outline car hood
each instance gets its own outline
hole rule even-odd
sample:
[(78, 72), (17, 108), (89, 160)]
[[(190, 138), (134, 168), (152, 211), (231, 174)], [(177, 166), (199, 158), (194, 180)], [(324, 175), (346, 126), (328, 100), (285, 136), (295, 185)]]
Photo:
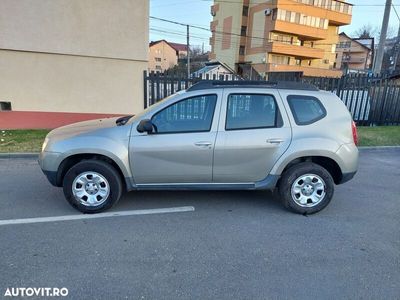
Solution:
[(115, 117), (111, 118), (106, 118), (86, 121), (75, 123), (57, 128), (53, 130), (49, 133), (47, 137), (50, 138), (60, 139), (91, 132), (101, 129), (115, 127), (117, 127), (116, 120), (121, 117)]

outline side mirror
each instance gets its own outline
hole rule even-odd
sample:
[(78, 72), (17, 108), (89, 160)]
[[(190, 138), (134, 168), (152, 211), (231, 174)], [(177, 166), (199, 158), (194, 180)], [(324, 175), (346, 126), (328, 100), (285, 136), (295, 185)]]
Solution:
[(137, 127), (137, 131), (141, 133), (146, 132), (149, 134), (153, 133), (153, 129), (154, 127), (152, 121), (149, 119), (145, 119), (141, 120)]

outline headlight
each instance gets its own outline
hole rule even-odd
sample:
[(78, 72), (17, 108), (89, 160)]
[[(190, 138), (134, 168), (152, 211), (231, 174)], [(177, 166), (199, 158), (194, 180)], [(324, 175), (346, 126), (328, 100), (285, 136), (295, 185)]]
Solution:
[(50, 138), (46, 137), (43, 143), (42, 148), (42, 153), (44, 151), (48, 143), (49, 139)]

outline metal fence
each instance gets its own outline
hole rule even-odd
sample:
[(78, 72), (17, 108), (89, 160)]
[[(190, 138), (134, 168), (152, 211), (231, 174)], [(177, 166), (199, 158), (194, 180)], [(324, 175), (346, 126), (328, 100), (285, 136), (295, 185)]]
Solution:
[[(340, 97), (348, 108), (357, 124), (360, 126), (381, 125), (400, 125), (400, 81), (378, 75), (358, 74), (352, 74), (337, 78), (313, 77), (303, 77), (298, 75), (284, 79), (299, 81), (312, 84), (322, 90), (330, 91)], [(201, 80), (229, 80), (224, 76), (218, 77), (214, 76), (211, 78), (207, 77), (185, 78), (184, 75), (173, 74), (151, 73), (144, 72), (144, 107), (146, 108), (162, 99), (179, 91), (187, 88)], [(276, 79), (271, 76), (270, 81)]]

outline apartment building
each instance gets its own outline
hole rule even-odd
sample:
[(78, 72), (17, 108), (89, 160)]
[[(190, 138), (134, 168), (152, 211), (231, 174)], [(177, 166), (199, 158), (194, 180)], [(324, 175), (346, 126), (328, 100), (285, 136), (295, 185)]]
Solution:
[(271, 0), (262, 2), (255, 0), (243, 0), (231, 1), (215, 0), (211, 8), (213, 19), (210, 26), (213, 33), (210, 39), (211, 51), (210, 59), (215, 59), (226, 64), (240, 73), (248, 70), (255, 71), (264, 78), (269, 72), (301, 72), (306, 76), (319, 76), (338, 77), (342, 75), (342, 71), (335, 69), (336, 55), (336, 45), (339, 40), (338, 32), (340, 26), (350, 24), (352, 16), (352, 4), (343, 1), (331, 0)]
[(108, 0), (34, 0), (0, 0), (0, 68), (2, 72), (0, 78), (0, 129), (19, 128), (52, 128), (68, 123), (107, 116), (135, 114), (143, 110), (143, 71), (148, 69), (148, 29), (149, 5), (147, 0)]
[(163, 72), (173, 67), (178, 64), (178, 59), (185, 59), (187, 56), (187, 45), (183, 44), (176, 43), (172, 43), (165, 40), (159, 40), (157, 41), (152, 41), (149, 45), (149, 59), (148, 70), (156, 72)]
[(340, 33), (339, 38), (339, 42), (336, 47), (336, 68), (341, 69), (347, 71), (355, 70), (360, 71), (366, 71), (372, 69), (373, 55), (373, 38), (369, 39), (371, 43), (367, 43), (366, 39), (353, 39), (348, 36), (344, 33)]

